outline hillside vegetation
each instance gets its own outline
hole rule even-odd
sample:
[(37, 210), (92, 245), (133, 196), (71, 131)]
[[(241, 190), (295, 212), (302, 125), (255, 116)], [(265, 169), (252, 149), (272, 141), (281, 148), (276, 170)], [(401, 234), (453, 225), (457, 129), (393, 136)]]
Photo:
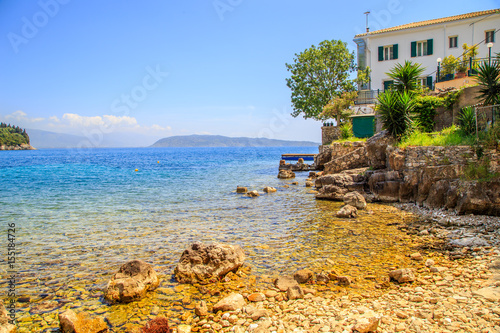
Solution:
[(0, 123), (0, 145), (11, 146), (17, 146), (23, 144), (29, 144), (30, 142), (29, 137), (25, 130), (17, 126), (9, 125), (11, 124)]

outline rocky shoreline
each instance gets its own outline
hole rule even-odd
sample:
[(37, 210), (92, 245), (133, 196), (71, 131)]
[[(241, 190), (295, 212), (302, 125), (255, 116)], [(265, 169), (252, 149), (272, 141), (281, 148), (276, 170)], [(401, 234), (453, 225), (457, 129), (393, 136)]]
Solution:
[[(500, 252), (497, 246), (500, 218), (487, 216), (458, 216), (435, 210), (424, 210), (413, 205), (405, 205), (401, 208), (421, 215), (420, 220), (399, 226), (421, 243), (420, 251), (413, 254), (415, 281), (410, 283), (391, 282), (388, 277), (374, 277), (382, 280), (376, 289), (360, 292), (355, 289), (356, 280), (370, 277), (353, 277), (353, 285), (339, 287), (339, 281), (314, 280), (302, 285), (305, 295), (298, 299), (291, 299), (277, 287), (273, 281), (268, 281), (267, 287), (252, 294), (243, 294), (247, 304), (233, 311), (224, 311), (197, 316), (189, 319), (178, 332), (388, 332), (500, 332)], [(474, 237), (479, 246), (472, 241), (469, 246), (453, 245), (453, 240), (470, 240)], [(488, 245), (478, 240), (487, 240)]]
[(28, 144), (20, 144), (22, 145), (12, 146), (0, 145), (0, 151), (3, 150), (35, 150), (37, 149)]

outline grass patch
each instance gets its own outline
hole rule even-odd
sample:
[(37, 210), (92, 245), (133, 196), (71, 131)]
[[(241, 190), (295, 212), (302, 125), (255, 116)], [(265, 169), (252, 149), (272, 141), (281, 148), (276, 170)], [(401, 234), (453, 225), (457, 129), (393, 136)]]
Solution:
[(349, 137), (350, 138), (336, 140), (331, 142), (331, 144), (336, 143), (353, 142), (357, 142), (361, 141), (362, 142), (366, 142), (367, 138), (363, 138)]
[(458, 128), (458, 127), (454, 125), (450, 127), (445, 129), (440, 132), (434, 133), (424, 133), (419, 130), (415, 130), (408, 135), (407, 135), (399, 142), (398, 147), (403, 148), (410, 146), (448, 146), (471, 145), (475, 144), (475, 136), (465, 135), (463, 131)]

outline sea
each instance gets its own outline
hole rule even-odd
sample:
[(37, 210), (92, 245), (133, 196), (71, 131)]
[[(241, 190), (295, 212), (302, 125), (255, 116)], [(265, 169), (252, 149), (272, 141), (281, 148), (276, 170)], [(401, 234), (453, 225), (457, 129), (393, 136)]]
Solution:
[[(309, 172), (299, 172), (294, 180), (277, 179), (279, 161), (283, 153), (318, 153), (318, 147), (268, 147), (228, 148), (135, 148), (93, 149), (44, 149), (29, 151), (0, 151), (0, 212), (1, 270), (0, 294), (7, 295), (12, 289), (17, 302), (17, 318), (21, 332), (39, 331), (49, 332), (57, 326), (57, 313), (62, 306), (98, 311), (106, 316), (106, 305), (102, 298), (102, 291), (110, 277), (128, 260), (140, 259), (152, 264), (165, 282), (164, 288), (174, 288), (173, 271), (183, 251), (193, 242), (210, 243), (219, 242), (241, 245), (253, 275), (268, 275), (293, 274), (297, 269), (320, 267), (329, 264), (353, 273), (370, 268), (370, 272), (386, 269), (395, 262), (387, 258), (388, 251), (398, 255), (404, 240), (395, 226), (404, 214), (392, 207), (370, 204), (369, 213), (352, 222), (334, 217), (342, 203), (315, 200), (313, 189), (305, 186)], [(260, 191), (260, 197), (252, 198), (236, 193), (237, 185)], [(278, 192), (267, 194), (261, 190), (267, 186), (275, 187)], [(118, 322), (113, 331), (120, 331)]]

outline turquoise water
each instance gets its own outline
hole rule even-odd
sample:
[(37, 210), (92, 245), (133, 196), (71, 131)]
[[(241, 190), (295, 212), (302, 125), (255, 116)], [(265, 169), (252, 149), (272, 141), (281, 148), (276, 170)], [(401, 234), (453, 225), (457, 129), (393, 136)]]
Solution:
[[(16, 275), (17, 318), (20, 332), (58, 332), (58, 311), (68, 308), (106, 316), (112, 332), (131, 332), (159, 313), (178, 321), (183, 310), (191, 313), (194, 305), (179, 306), (186, 295), (186, 291), (178, 291), (172, 273), (184, 249), (194, 242), (225, 242), (242, 246), (252, 273), (259, 276), (268, 275), (291, 274), (299, 269), (310, 268), (316, 271), (334, 268), (350, 276), (373, 274), (383, 277), (388, 267), (403, 265), (406, 242), (395, 224), (403, 220), (401, 213), (392, 207), (372, 205), (355, 220), (337, 219), (334, 215), (342, 203), (317, 201), (304, 184), (309, 172), (298, 173), (295, 180), (276, 179), (281, 153), (317, 153), (317, 147), (283, 148), (170, 148), (12, 151), (0, 152), (0, 236), (5, 245), (0, 251), (1, 292), (5, 295), (8, 290), (8, 277), (13, 271)], [(110, 278), (124, 262), (134, 259), (141, 259), (152, 264), (161, 277), (160, 291), (150, 294), (142, 302), (110, 306), (102, 300), (102, 292)], [(14, 223), (15, 227), (16, 262), (11, 270), (7, 264), (8, 225)], [(235, 193), (236, 186), (244, 186), (262, 193), (258, 198), (249, 198)], [(278, 191), (269, 195), (261, 192), (265, 185), (276, 187)], [(190, 292), (193, 301), (208, 296), (195, 290)], [(300, 185), (291, 185), (291, 181), (298, 181)], [(369, 283), (372, 288), (376, 281), (358, 283)]]
[[(0, 206), (4, 229), (8, 223), (16, 223), (16, 242), (19, 249), (17, 268), (20, 274), (36, 274), (39, 281), (53, 280), (54, 270), (76, 271), (72, 268), (84, 266), (86, 271), (115, 270), (124, 261), (134, 258), (144, 259), (168, 270), (176, 263), (182, 252), (190, 243), (197, 241), (209, 242), (220, 241), (239, 244), (248, 249), (250, 255), (258, 251), (251, 245), (265, 243), (279, 251), (283, 237), (291, 237), (296, 225), (292, 222), (308, 210), (298, 209), (299, 201), (306, 201), (314, 205), (312, 197), (298, 197), (291, 194), (306, 189), (302, 186), (288, 189), (279, 188), (282, 195), (263, 195), (255, 200), (233, 193), (238, 185), (260, 190), (266, 185), (278, 187), (289, 182), (276, 179), (280, 153), (316, 153), (318, 147), (302, 148), (173, 148), (11, 151), (0, 153)], [(283, 269), (287, 263), (275, 264), (264, 255), (255, 254), (259, 259), (251, 261), (257, 270)], [(308, 173), (302, 173), (297, 179), (305, 179)]]

